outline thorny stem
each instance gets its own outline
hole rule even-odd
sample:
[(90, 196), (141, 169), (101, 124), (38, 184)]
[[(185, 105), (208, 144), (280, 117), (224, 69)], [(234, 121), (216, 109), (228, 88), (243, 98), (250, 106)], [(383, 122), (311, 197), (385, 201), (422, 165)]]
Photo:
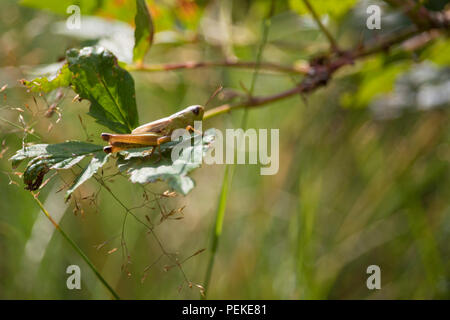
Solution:
[(410, 19), (413, 23), (417, 25), (420, 29), (427, 28), (450, 28), (450, 22), (444, 10), (440, 12), (432, 11), (428, 10), (420, 1), (406, 0), (385, 0), (383, 1), (394, 7), (401, 9)]
[(255, 107), (263, 105), (280, 100), (293, 95), (298, 94), (305, 90), (300, 85), (285, 91), (274, 95), (263, 97), (251, 97), (245, 101), (232, 104), (226, 104), (219, 106), (207, 111), (202, 119), (207, 119), (212, 117), (238, 109), (245, 108)]
[(234, 103), (229, 103), (216, 107), (205, 112), (204, 119), (206, 119), (238, 109), (245, 108), (249, 108), (261, 106), (273, 102), (298, 94), (307, 93), (327, 84), (335, 72), (343, 66), (354, 64), (355, 60), (364, 58), (370, 55), (388, 50), (395, 45), (399, 44), (406, 40), (408, 40), (417, 35), (434, 30), (433, 28), (421, 29), (413, 26), (391, 36), (386, 36), (382, 41), (378, 41), (363, 47), (356, 48), (352, 50), (342, 51), (339, 55), (330, 57), (323, 56), (324, 62), (310, 61), (309, 72), (297, 86), (282, 92), (270, 96), (254, 97), (249, 97), (248, 99)]

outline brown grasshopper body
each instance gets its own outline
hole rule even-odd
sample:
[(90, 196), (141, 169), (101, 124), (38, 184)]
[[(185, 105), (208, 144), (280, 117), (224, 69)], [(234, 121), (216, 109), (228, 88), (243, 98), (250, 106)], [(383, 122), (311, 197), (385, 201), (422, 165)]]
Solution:
[(118, 134), (102, 133), (101, 138), (110, 144), (103, 149), (107, 153), (112, 153), (127, 149), (144, 147), (148, 146), (152, 146), (152, 152), (163, 143), (170, 141), (172, 132), (176, 129), (185, 129), (193, 131), (194, 121), (201, 121), (204, 113), (204, 107), (199, 105), (194, 105), (180, 111), (172, 115), (143, 125), (138, 127), (131, 132), (131, 134)]

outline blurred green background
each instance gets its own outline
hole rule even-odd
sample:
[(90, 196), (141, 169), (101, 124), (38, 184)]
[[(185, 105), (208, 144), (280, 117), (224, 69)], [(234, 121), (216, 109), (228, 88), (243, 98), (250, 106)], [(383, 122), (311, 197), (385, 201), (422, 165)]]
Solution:
[[(280, 171), (274, 176), (260, 176), (258, 165), (236, 165), (228, 200), (223, 228), (208, 293), (210, 299), (411, 299), (450, 298), (450, 171), (450, 128), (449, 124), (450, 82), (450, 41), (441, 34), (437, 39), (415, 50), (402, 47), (369, 57), (339, 71), (327, 86), (305, 97), (295, 96), (248, 112), (248, 128), (280, 128)], [(0, 86), (9, 85), (0, 96), (1, 175), (0, 180), (0, 299), (103, 299), (111, 297), (92, 272), (42, 214), (8, 160), (22, 145), (23, 135), (19, 113), (41, 138), (26, 136), (25, 142), (59, 143), (68, 140), (91, 140), (101, 145), (100, 132), (105, 130), (86, 115), (89, 102), (73, 102), (74, 93), (68, 89), (60, 106), (62, 117), (45, 118), (46, 98), (26, 92), (17, 80), (32, 77), (60, 59), (67, 49), (97, 43), (111, 49), (121, 60), (129, 62), (133, 45), (134, 1), (21, 1), (2, 0), (0, 12)], [(178, 268), (163, 269), (172, 263), (164, 256), (149, 271), (142, 282), (145, 269), (162, 255), (156, 240), (135, 220), (128, 218), (125, 227), (125, 239), (129, 256), (122, 250), (120, 238), (125, 212), (93, 178), (81, 187), (66, 205), (62, 188), (75, 178), (77, 170), (60, 171), (40, 192), (40, 198), (50, 213), (59, 219), (62, 227), (90, 258), (101, 273), (123, 299), (199, 299), (199, 289), (187, 287)], [(155, 42), (146, 58), (145, 63), (239, 60), (255, 62), (261, 39), (262, 22), (269, 10), (270, 1), (154, 1), (148, 1), (156, 29)], [(204, 166), (192, 173), (197, 187), (188, 195), (162, 201), (168, 210), (185, 206), (183, 220), (166, 220), (154, 230), (164, 247), (182, 260), (200, 249), (208, 249), (182, 263), (186, 277), (194, 283), (203, 284), (210, 255), (211, 237), (225, 166)], [(243, 92), (242, 86), (249, 88), (254, 71), (219, 67), (163, 72), (133, 72), (140, 120), (144, 123), (170, 114), (192, 104), (203, 104), (220, 84), (227, 90), (212, 101), (208, 108), (222, 104), (231, 92)], [(267, 42), (261, 60), (286, 65), (297, 64), (328, 49), (327, 40), (298, 1), (276, 1)], [(331, 12), (318, 10), (341, 46), (346, 48), (396, 32), (412, 23), (404, 16), (379, 1), (336, 1)], [(270, 95), (291, 88), (302, 77), (261, 71), (254, 90), (254, 95)], [(142, 188), (119, 176), (107, 184), (127, 207), (137, 207), (143, 202)], [(241, 110), (205, 121), (204, 128), (239, 128), (243, 114)], [(369, 4), (378, 4), (383, 9), (381, 30), (368, 30), (365, 26), (367, 15), (365, 10)], [(81, 30), (68, 30), (65, 25), (67, 6), (72, 3), (80, 5), (82, 15)], [(73, 264), (81, 266), (82, 290), (67, 290), (66, 267)], [(368, 265), (380, 265), (382, 290), (367, 290)], [(135, 210), (137, 215), (158, 218), (158, 209), (143, 208)], [(148, 190), (162, 192), (168, 188), (164, 182), (147, 185)], [(429, 9), (442, 10), (447, 1), (428, 1)], [(106, 172), (115, 173), (111, 159)]]

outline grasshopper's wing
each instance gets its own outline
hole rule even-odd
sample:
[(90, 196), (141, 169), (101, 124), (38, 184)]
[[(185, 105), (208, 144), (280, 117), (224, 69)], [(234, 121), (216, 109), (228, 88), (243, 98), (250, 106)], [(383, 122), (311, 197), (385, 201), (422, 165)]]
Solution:
[(172, 121), (171, 117), (166, 117), (140, 126), (136, 128), (132, 131), (132, 134), (134, 134), (157, 133), (163, 135), (165, 135), (169, 133), (169, 128)]
[(135, 144), (153, 146), (157, 144), (157, 140), (162, 136), (158, 134), (149, 133), (143, 134), (116, 134), (102, 133), (102, 139), (112, 144), (121, 143), (126, 144)]
[(162, 135), (152, 133), (140, 134), (116, 134), (102, 133), (101, 137), (111, 145), (106, 147), (105, 146), (104, 151), (108, 153), (115, 152), (132, 148), (135, 148), (147, 146), (156, 146), (158, 143), (158, 139), (160, 139)]

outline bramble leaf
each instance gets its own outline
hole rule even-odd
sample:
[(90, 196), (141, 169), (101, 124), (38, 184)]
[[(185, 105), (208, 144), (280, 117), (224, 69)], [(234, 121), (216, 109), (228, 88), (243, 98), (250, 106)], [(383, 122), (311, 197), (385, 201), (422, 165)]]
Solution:
[(145, 0), (136, 0), (136, 7), (137, 9), (135, 19), (135, 23), (136, 27), (134, 35), (135, 37), (135, 43), (133, 51), (133, 60), (138, 63), (142, 63), (145, 55), (151, 47), (153, 41), (154, 35), (154, 28), (151, 16), (149, 11)]
[(75, 49), (68, 50), (66, 54), (67, 61), (53, 78), (42, 77), (30, 81), (22, 80), (23, 84), (33, 91), (38, 91), (49, 92), (59, 87), (64, 87), (71, 86), (80, 98), (89, 100), (91, 103), (90, 109), (88, 114), (95, 118), (97, 122), (104, 125), (115, 132), (122, 133), (129, 133), (134, 128), (138, 126), (138, 116), (135, 97), (135, 92), (134, 81), (130, 74), (124, 69), (119, 66), (117, 59), (111, 52), (102, 47), (85, 47), (79, 50)]
[(112, 53), (101, 47), (86, 47), (79, 50), (73, 49), (69, 50), (66, 54), (69, 65), (69, 68), (73, 75), (72, 80), (72, 85), (81, 98), (88, 99), (91, 103), (89, 114), (102, 124), (116, 132), (125, 133), (131, 132), (132, 129), (138, 126), (138, 117), (135, 96), (134, 80), (128, 72), (119, 66), (116, 58)]

